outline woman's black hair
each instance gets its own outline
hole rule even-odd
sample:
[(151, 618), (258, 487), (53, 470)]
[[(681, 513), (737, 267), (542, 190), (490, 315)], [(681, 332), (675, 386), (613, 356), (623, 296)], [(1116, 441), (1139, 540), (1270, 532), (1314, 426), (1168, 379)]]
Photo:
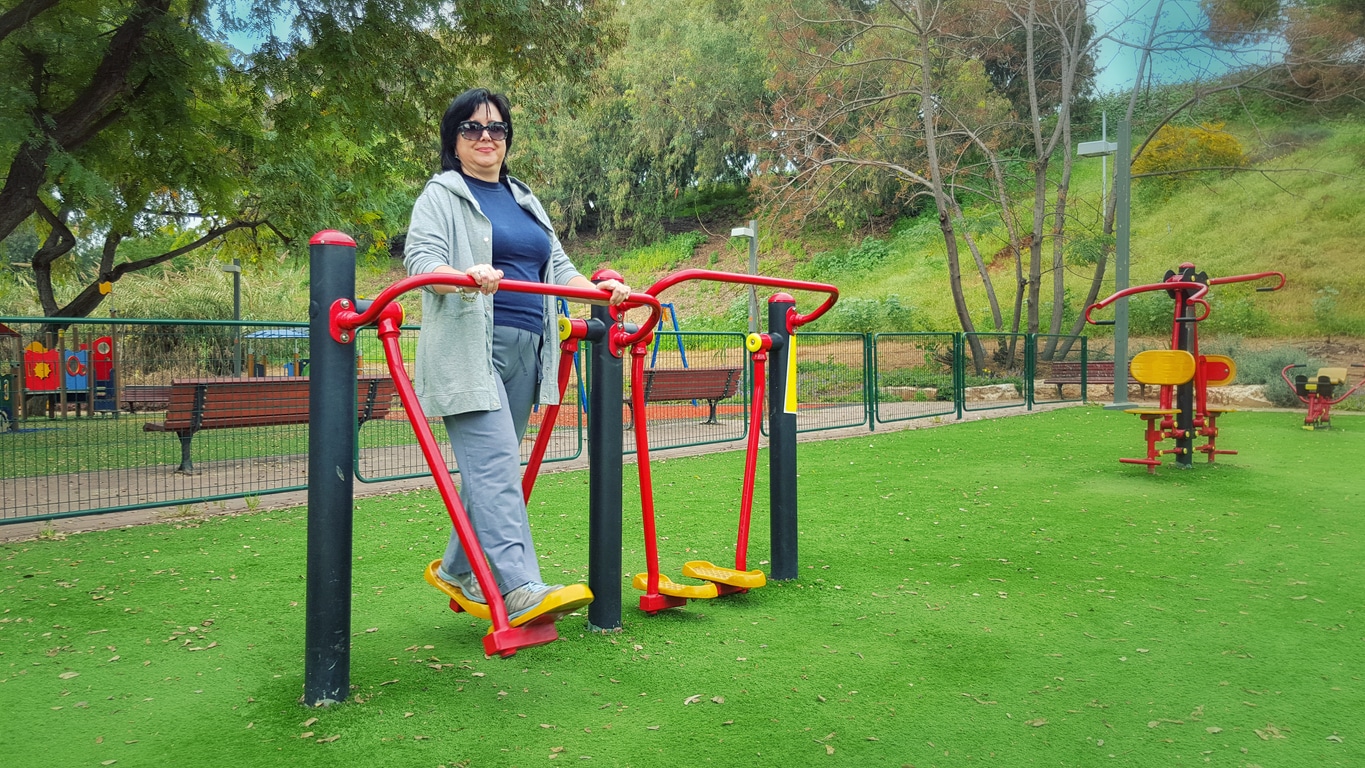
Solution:
[[(513, 137), (511, 110), (505, 95), (493, 93), (485, 88), (471, 88), (454, 98), (445, 113), (440, 126), (441, 152), (441, 167), (443, 171), (462, 171), (461, 162), (456, 151), (459, 124), (470, 119), (484, 104), (490, 104), (497, 109), (508, 126), (506, 148), (510, 150)], [(499, 175), (500, 180), (505, 180), (508, 175), (505, 154)]]

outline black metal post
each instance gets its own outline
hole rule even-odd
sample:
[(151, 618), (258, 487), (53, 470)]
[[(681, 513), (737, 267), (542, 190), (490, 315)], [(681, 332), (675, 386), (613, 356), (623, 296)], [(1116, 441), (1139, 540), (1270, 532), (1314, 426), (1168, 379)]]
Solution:
[[(790, 580), (798, 576), (797, 535), (796, 420), (795, 408), (787, 412), (788, 358), (794, 353), (788, 326), (788, 312), (794, 308), (794, 298), (779, 292), (768, 299), (768, 333), (772, 340), (772, 352), (769, 356), (768, 390), (769, 410), (770, 536), (771, 579)], [(794, 376), (795, 364), (790, 368)]]
[(621, 628), (622, 596), (622, 546), (623, 422), (621, 417), (623, 397), (623, 359), (612, 354), (609, 336), (613, 323), (607, 307), (593, 305), (587, 339), (591, 341), (590, 384), (588, 395), (589, 516), (589, 585), (594, 597), (588, 609), (589, 628), (594, 631), (615, 631)]
[(352, 565), (353, 466), (357, 394), (353, 344), (336, 343), (329, 333), (330, 306), (339, 299), (354, 302), (356, 242), (341, 232), (321, 231), (310, 240), (310, 342), (308, 502), (304, 704), (312, 707), (344, 702), (349, 692), (349, 674)]
[[(1176, 398), (1175, 407), (1180, 410), (1176, 417), (1176, 425), (1182, 436), (1177, 438), (1175, 442), (1179, 451), (1176, 455), (1176, 467), (1182, 469), (1192, 468), (1194, 439), (1194, 378), (1176, 387)], [(1183, 303), (1182, 322), (1178, 323), (1178, 349), (1194, 354), (1196, 326), (1194, 319), (1196, 315), (1196, 307), (1185, 299), (1194, 291), (1181, 289), (1177, 292)], [(1182, 267), (1180, 279), (1188, 281), (1196, 280), (1193, 267), (1186, 269)]]

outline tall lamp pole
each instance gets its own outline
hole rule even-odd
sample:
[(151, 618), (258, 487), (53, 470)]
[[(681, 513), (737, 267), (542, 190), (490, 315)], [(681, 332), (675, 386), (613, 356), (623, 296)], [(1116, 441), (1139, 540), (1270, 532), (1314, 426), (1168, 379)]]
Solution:
[[(748, 227), (742, 227), (732, 228), (731, 237), (747, 237), (749, 241), (749, 274), (757, 276), (757, 220), (750, 220)], [(756, 333), (758, 329), (758, 305), (755, 286), (751, 285), (749, 289), (749, 333)]]
[[(240, 280), (241, 272), (240, 259), (234, 257), (232, 265), (227, 265), (220, 267), (221, 271), (232, 273), (234, 286), (233, 303), (233, 320), (240, 323), (241, 318), (241, 289)], [(241, 336), (241, 325), (235, 325), (233, 335), (233, 346), (234, 350), (233, 373), (234, 377), (241, 377), (242, 363)]]
[[(1117, 143), (1104, 140), (1079, 143), (1077, 151), (1079, 157), (1092, 157), (1116, 154), (1115, 181), (1116, 192), (1115, 197), (1116, 214), (1115, 229), (1115, 293), (1129, 288), (1131, 180), (1131, 132), (1128, 120), (1120, 119), (1117, 126)], [(1129, 359), (1128, 354), (1129, 319), (1127, 296), (1115, 301), (1114, 350), (1115, 373), (1112, 404), (1104, 407), (1111, 409), (1121, 409), (1133, 407), (1128, 398), (1127, 376)]]

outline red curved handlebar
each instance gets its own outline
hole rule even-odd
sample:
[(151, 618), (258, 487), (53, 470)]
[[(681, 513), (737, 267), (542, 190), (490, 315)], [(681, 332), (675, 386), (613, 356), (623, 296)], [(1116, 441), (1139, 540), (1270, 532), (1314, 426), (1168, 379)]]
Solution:
[(1203, 300), (1203, 296), (1207, 294), (1209, 286), (1202, 283), (1185, 281), (1172, 281), (1131, 287), (1115, 293), (1087, 307), (1085, 314), (1086, 321), (1092, 324), (1097, 323), (1091, 317), (1091, 312), (1096, 309), (1102, 308), (1121, 298), (1139, 293), (1159, 290), (1196, 289), (1186, 300), (1190, 302), (1204, 305), (1206, 312), (1195, 320), (1204, 320), (1209, 315), (1209, 308), (1207, 302)]
[(652, 296), (658, 296), (662, 291), (679, 283), (691, 280), (701, 280), (826, 293), (830, 296), (813, 311), (804, 315), (798, 313), (791, 318), (791, 329), (795, 329), (816, 319), (829, 310), (837, 301), (839, 293), (837, 287), (828, 284), (782, 278), (698, 269), (685, 269), (661, 279), (645, 291)]
[(1209, 285), (1217, 285), (1251, 281), (1271, 277), (1278, 277), (1280, 282), (1269, 290), (1274, 291), (1283, 288), (1286, 283), (1286, 279), (1283, 273), (1276, 271), (1267, 271), (1269, 272), (1252, 273), (1243, 275), (1229, 276), (1209, 279)]
[[(375, 322), (386, 307), (404, 293), (430, 285), (447, 285), (469, 288), (479, 288), (478, 283), (468, 276), (437, 273), (426, 273), (401, 279), (382, 290), (364, 313), (335, 315), (332, 323), (344, 330), (352, 330)], [(607, 305), (607, 293), (600, 290), (513, 280), (500, 280), (499, 290), (563, 297), (593, 304)], [(627, 300), (618, 306), (623, 310), (644, 306), (650, 307), (651, 316), (635, 333), (624, 336), (619, 342), (620, 347), (626, 347), (647, 337), (661, 317), (661, 306), (654, 296), (647, 293), (631, 293)]]

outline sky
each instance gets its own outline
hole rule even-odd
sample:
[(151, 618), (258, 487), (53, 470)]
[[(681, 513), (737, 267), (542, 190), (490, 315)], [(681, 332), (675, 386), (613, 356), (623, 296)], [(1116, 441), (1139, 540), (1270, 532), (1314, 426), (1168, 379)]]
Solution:
[(1271, 53), (1245, 48), (1233, 54), (1213, 55), (1201, 45), (1198, 36), (1181, 30), (1208, 28), (1208, 21), (1195, 0), (1091, 0), (1092, 14), (1097, 34), (1110, 36), (1100, 46), (1097, 57), (1097, 90), (1101, 92), (1128, 91), (1136, 78), (1140, 52), (1131, 45), (1144, 43), (1150, 31), (1152, 18), (1159, 8), (1163, 18), (1156, 43), (1171, 48), (1152, 57), (1149, 78), (1159, 82), (1178, 82), (1200, 77), (1214, 76), (1246, 64), (1264, 61)]

